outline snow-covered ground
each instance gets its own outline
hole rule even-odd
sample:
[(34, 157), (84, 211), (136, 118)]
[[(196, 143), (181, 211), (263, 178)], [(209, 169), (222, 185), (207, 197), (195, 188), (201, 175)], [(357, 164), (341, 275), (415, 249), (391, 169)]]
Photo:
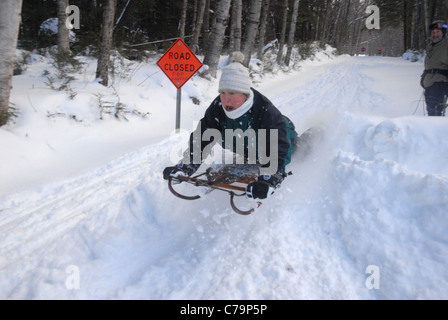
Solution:
[[(446, 117), (433, 118), (425, 117), (419, 78), (424, 65), (400, 58), (335, 56), (323, 51), (313, 60), (303, 61), (299, 71), (259, 77), (254, 85), (294, 121), (299, 133), (314, 125), (322, 128), (324, 135), (304, 162), (295, 161), (288, 167), (294, 174), (286, 179), (279, 190), (250, 216), (240, 216), (230, 209), (228, 195), (214, 192), (196, 201), (185, 201), (173, 196), (162, 178), (163, 167), (172, 165), (195, 124), (217, 93), (217, 84), (195, 76), (182, 89), (182, 131), (175, 135), (176, 89), (152, 60), (148, 63), (121, 63), (109, 89), (99, 85), (94, 78), (96, 62), (89, 59), (70, 86), (76, 97), (70, 100), (67, 92), (49, 89), (44, 71), (54, 72), (47, 58), (35, 55), (24, 74), (15, 77), (11, 100), (20, 113), (15, 122), (0, 129), (0, 299), (448, 299), (448, 146)], [(99, 105), (125, 106), (127, 121), (106, 114), (100, 121)]]

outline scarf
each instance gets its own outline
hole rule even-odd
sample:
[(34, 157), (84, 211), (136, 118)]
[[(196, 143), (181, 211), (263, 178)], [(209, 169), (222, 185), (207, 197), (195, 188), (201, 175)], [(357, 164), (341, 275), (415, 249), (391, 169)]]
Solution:
[(227, 111), (223, 106), (223, 109), (227, 117), (234, 120), (240, 117), (246, 113), (248, 111), (249, 111), (253, 104), (253, 101), (254, 97), (253, 92), (251, 92), (249, 97), (246, 101), (246, 102), (242, 104), (239, 108), (232, 111)]

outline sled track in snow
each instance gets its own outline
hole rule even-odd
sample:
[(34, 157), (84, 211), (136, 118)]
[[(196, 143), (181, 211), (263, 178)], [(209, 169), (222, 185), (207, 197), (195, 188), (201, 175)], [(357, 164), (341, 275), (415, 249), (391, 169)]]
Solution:
[[(107, 215), (95, 218), (108, 220), (115, 218), (111, 216), (114, 206), (117, 210), (121, 202), (133, 189), (130, 185), (136, 187), (152, 174), (148, 169), (152, 166), (148, 163), (148, 158), (138, 159), (123, 157), (112, 163), (80, 177), (62, 183), (58, 182), (34, 191), (27, 192), (28, 201), (19, 203), (14, 199), (14, 195), (8, 200), (3, 201), (0, 217), (0, 227), (3, 231), (0, 237), (0, 243), (2, 243), (2, 262), (0, 266), (24, 255), (30, 254), (39, 248), (55, 242), (67, 232), (87, 217), (95, 215)], [(121, 198), (113, 198), (114, 195), (121, 195)], [(19, 194), (19, 198), (24, 198), (23, 194)]]
[[(374, 93), (368, 88), (370, 79), (366, 75), (361, 72), (361, 68), (366, 66), (360, 61), (353, 59), (347, 59), (346, 61), (332, 65), (325, 70), (323, 74), (312, 80), (308, 81), (305, 85), (279, 95), (272, 99), (274, 103), (284, 114), (291, 115), (292, 119), (297, 119), (295, 122), (299, 124), (305, 117), (321, 116), (325, 116), (322, 111), (334, 112), (357, 111), (361, 108), (365, 111), (371, 111), (382, 102), (383, 98), (379, 95)], [(351, 85), (354, 83), (358, 84), (355, 86)], [(377, 97), (372, 100), (372, 96)]]

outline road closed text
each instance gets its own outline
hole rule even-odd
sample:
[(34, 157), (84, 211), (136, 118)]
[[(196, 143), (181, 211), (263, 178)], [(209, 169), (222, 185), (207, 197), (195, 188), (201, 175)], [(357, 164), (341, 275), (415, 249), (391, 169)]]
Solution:
[(164, 66), (164, 70), (170, 72), (174, 71), (187, 72), (194, 72), (196, 71), (196, 67), (194, 64), (188, 63), (192, 58), (192, 54), (188, 52), (168, 52), (167, 58), (170, 62), (165, 63)]
[(170, 72), (176, 71), (185, 72), (194, 72), (196, 69), (195, 65), (191, 64), (186, 64), (172, 63), (174, 64), (169, 63), (165, 63), (164, 66), (164, 70)]

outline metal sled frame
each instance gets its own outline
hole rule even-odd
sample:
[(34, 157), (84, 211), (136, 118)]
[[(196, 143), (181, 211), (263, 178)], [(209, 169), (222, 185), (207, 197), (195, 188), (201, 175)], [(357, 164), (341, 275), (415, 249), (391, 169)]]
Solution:
[[(240, 186), (219, 182), (215, 182), (202, 179), (198, 179), (199, 176), (193, 177), (182, 176), (172, 177), (168, 178), (168, 187), (172, 194), (182, 199), (187, 200), (195, 200), (200, 198), (200, 195), (192, 196), (186, 196), (179, 193), (173, 188), (173, 183), (180, 184), (178, 183), (186, 182), (191, 184), (195, 186), (201, 186), (209, 188), (215, 190), (220, 190), (229, 193), (230, 197), (230, 203), (233, 210), (237, 213), (243, 215), (248, 215), (254, 212), (254, 208), (246, 211), (238, 209), (234, 202), (234, 197), (237, 196), (238, 197), (246, 195), (246, 189), (244, 186)], [(244, 184), (246, 185), (252, 181), (235, 181), (238, 183)], [(258, 208), (261, 204), (261, 202), (258, 202)], [(238, 194), (234, 192), (239, 192)]]

